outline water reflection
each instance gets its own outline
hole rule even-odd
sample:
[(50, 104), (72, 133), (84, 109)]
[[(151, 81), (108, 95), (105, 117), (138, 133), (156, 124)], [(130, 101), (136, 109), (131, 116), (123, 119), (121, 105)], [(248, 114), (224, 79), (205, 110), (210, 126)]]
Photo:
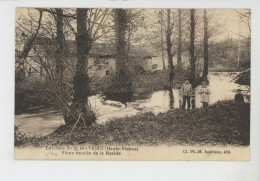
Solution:
[(173, 109), (174, 107), (174, 97), (173, 93), (172, 88), (169, 88), (169, 103), (170, 101), (169, 105), (170, 109)]
[[(131, 94), (127, 95), (122, 95), (122, 98), (118, 95), (108, 96), (105, 98), (117, 101), (122, 100), (120, 101), (126, 105), (125, 107), (120, 107), (115, 106), (116, 102), (111, 104), (103, 104), (103, 101), (100, 96), (97, 95), (89, 97), (89, 102), (91, 106), (97, 117), (97, 123), (104, 123), (110, 120), (127, 116), (132, 116), (138, 113), (143, 112), (152, 112), (155, 114), (168, 111), (170, 109), (181, 108), (183, 98), (179, 89), (167, 89), (146, 94), (133, 98)], [(43, 108), (40, 112), (30, 113), (31, 114), (26, 113), (15, 116), (15, 125), (19, 127), (21, 130), (30, 134), (44, 135), (48, 134), (64, 122), (61, 118), (61, 115), (56, 113), (50, 112)], [(211, 93), (209, 99), (209, 104), (212, 104), (219, 100), (229, 99), (233, 99), (235, 94), (235, 89), (239, 88), (243, 90), (247, 90), (246, 86), (240, 86), (233, 82), (229, 82), (237, 75), (233, 73), (232, 74), (223, 72), (224, 73), (210, 73), (209, 75), (210, 83), (208, 87)], [(202, 106), (198, 92), (199, 87), (194, 89), (194, 93), (191, 97), (191, 104), (193, 109)]]
[[(181, 108), (183, 100), (181, 93), (179, 89), (171, 89), (158, 91), (146, 94), (135, 98), (131, 102), (138, 103), (139, 107), (148, 109), (149, 110), (153, 110), (156, 112), (163, 112), (175, 108)], [(208, 87), (211, 93), (209, 96), (209, 104), (213, 104), (219, 100), (229, 99), (233, 99), (235, 94), (235, 89), (239, 88), (243, 89), (247, 89), (246, 86), (241, 86), (233, 82), (229, 82), (236, 76), (237, 73), (232, 73), (232, 74), (225, 72), (219, 73), (209, 73), (209, 79), (210, 83)], [(202, 103), (200, 101), (200, 95), (198, 94), (199, 86), (193, 90), (193, 94), (190, 99), (191, 103), (191, 109), (202, 107)]]
[(196, 107), (196, 98), (195, 94), (196, 96), (195, 91), (193, 91), (193, 95), (191, 97), (191, 101), (192, 109), (195, 109)]
[(124, 104), (127, 102), (131, 102), (133, 99), (133, 92), (129, 91), (130, 92), (118, 93), (112, 93), (106, 94), (105, 99), (108, 100), (115, 100), (120, 102)]

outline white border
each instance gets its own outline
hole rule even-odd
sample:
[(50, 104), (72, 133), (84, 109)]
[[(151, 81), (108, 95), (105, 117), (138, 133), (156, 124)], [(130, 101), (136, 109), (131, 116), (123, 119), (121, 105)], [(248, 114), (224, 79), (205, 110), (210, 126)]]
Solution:
[[(0, 104), (0, 180), (35, 180), (39, 181), (44, 180), (103, 180), (107, 181), (114, 180), (195, 180), (203, 180), (207, 181), (216, 180), (241, 180), (260, 181), (260, 113), (259, 111), (260, 103), (259, 71), (260, 65), (260, 1), (258, 0), (193, 0), (131, 0), (126, 1), (92, 0), (83, 1), (63, 0), (22, 0), (18, 1), (0, 0), (0, 17), (1, 21), (0, 32), (0, 84), (1, 82)], [(252, 89), (251, 120), (251, 160), (248, 162), (199, 162), (178, 161), (158, 162), (138, 162), (84, 161), (15, 161), (13, 157), (13, 142), (14, 98), (14, 43), (15, 7), (102, 7), (141, 8), (145, 7), (150, 8), (248, 8), (252, 9)]]

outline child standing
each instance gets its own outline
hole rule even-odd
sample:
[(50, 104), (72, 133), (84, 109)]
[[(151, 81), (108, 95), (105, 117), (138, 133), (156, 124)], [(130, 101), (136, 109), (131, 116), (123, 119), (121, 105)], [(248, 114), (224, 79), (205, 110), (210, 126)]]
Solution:
[(190, 98), (192, 94), (192, 86), (189, 82), (189, 79), (186, 79), (184, 84), (183, 85), (181, 89), (181, 91), (183, 98), (182, 109), (185, 109), (186, 103), (187, 102), (188, 109), (190, 109)]
[(244, 98), (242, 92), (241, 94), (241, 89), (238, 89), (237, 88), (236, 93), (234, 98), (235, 102), (240, 103), (244, 102)]
[(210, 92), (207, 86), (206, 87), (206, 82), (204, 81), (203, 80), (202, 84), (201, 88), (200, 88), (198, 93), (200, 94), (200, 100), (202, 103), (204, 108), (207, 107), (208, 107), (209, 101), (209, 96)]

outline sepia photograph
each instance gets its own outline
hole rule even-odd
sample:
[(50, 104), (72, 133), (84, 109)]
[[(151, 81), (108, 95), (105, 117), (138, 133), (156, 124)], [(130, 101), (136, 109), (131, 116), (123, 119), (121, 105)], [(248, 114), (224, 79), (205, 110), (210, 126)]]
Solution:
[(250, 87), (251, 73), (251, 9), (172, 9), (90, 8), (22, 8), (16, 8), (15, 23), (15, 89), (14, 154), (15, 159), (80, 160), (207, 160), (248, 161), (250, 157), (250, 113), (251, 91)]

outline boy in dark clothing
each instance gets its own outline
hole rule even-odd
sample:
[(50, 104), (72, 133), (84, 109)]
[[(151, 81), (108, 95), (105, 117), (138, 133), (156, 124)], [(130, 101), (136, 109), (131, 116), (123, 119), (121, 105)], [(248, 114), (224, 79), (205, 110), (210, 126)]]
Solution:
[(238, 89), (236, 90), (237, 94), (236, 93), (234, 98), (235, 102), (240, 103), (244, 102), (244, 98), (242, 93), (241, 95), (241, 91), (242, 90)]
[(190, 98), (192, 95), (192, 90), (193, 92), (192, 87), (193, 86), (189, 83), (189, 79), (186, 79), (184, 84), (183, 85), (181, 89), (181, 91), (183, 98), (182, 108), (185, 109), (186, 103), (186, 101), (188, 105), (188, 109), (190, 109)]

